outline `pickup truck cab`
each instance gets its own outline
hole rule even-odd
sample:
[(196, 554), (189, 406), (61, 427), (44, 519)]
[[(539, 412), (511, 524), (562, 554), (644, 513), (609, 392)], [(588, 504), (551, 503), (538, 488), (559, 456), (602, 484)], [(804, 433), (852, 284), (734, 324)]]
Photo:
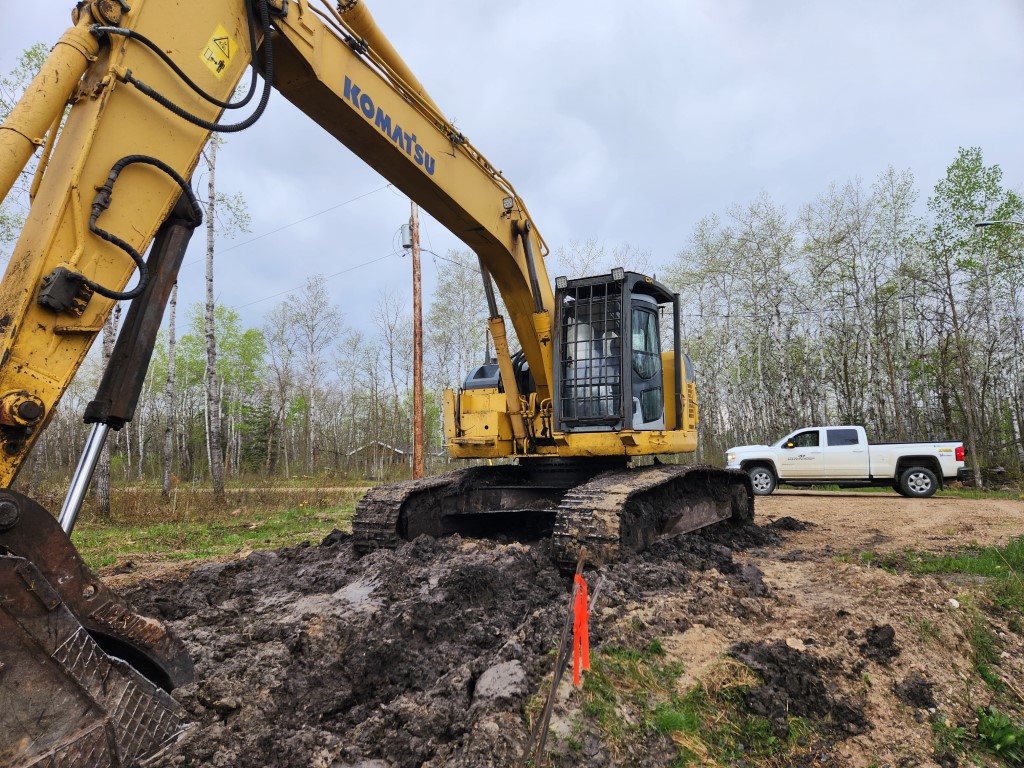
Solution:
[(771, 445), (750, 445), (731, 448), (726, 453), (727, 467), (745, 471), (750, 475), (755, 495), (770, 495), (780, 482), (796, 486), (827, 484), (843, 487), (888, 486), (905, 496), (923, 498), (931, 496), (945, 482), (966, 477), (964, 446), (960, 441), (869, 444), (863, 426), (802, 427)]

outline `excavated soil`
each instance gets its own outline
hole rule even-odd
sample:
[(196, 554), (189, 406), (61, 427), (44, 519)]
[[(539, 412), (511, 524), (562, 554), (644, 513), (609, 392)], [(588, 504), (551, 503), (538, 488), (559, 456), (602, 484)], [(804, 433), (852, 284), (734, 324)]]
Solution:
[[(511, 766), (517, 763), (529, 738), (528, 703), (544, 690), (566, 615), (571, 582), (552, 565), (545, 546), (422, 537), (393, 551), (357, 557), (346, 534), (332, 533), (324, 542), (200, 565), (186, 572), (146, 577), (107, 575), (141, 610), (166, 620), (185, 641), (196, 662), (198, 680), (174, 693), (196, 725), (147, 766), (301, 766), (385, 768), (420, 766)], [(651, 550), (587, 575), (592, 593), (598, 591), (590, 626), (592, 654), (605, 647), (644, 648), (656, 640), (683, 669), (679, 692), (701, 682), (727, 658), (738, 659), (761, 678), (743, 694), (748, 711), (767, 717), (776, 736), (786, 737), (792, 715), (813, 723), (816, 737), (792, 764), (844, 766), (949, 765), (950, 755), (935, 754), (931, 723), (938, 714), (951, 723), (966, 723), (988, 694), (972, 676), (965, 604), (978, 585), (882, 571), (858, 552), (941, 551), (976, 542), (996, 543), (1024, 533), (1024, 503), (1011, 501), (913, 500), (887, 495), (783, 493), (758, 501), (755, 525), (721, 527), (660, 541)], [(566, 679), (559, 690), (549, 743), (551, 764), (592, 766), (671, 765), (679, 750), (670, 738), (654, 729), (622, 749), (604, 744)], [(1012, 689), (1023, 679), (1021, 636), (995, 625), (1003, 659), (998, 672)], [(570, 751), (559, 734), (574, 733), (581, 745)]]

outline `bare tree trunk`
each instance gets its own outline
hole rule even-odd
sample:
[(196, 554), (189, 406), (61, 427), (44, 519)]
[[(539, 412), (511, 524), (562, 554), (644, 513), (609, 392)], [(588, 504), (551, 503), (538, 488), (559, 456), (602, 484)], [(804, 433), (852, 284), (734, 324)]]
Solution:
[(165, 392), (165, 411), (166, 417), (163, 447), (163, 478), (162, 493), (164, 500), (169, 500), (172, 488), (174, 449), (175, 413), (176, 343), (176, 318), (177, 284), (172, 287), (169, 301), (168, 338), (168, 362)]
[(945, 290), (956, 347), (962, 380), (965, 385), (962, 390), (965, 397), (964, 411), (966, 426), (965, 442), (976, 488), (982, 488), (984, 483), (977, 447), (978, 443), (977, 412), (975, 402), (974, 383), (968, 380), (971, 372), (965, 341), (962, 336), (956, 301), (952, 283), (952, 273), (947, 263), (945, 275)]
[(1011, 397), (1008, 403), (1011, 421), (1012, 436), (1015, 444), (1016, 453), (1020, 467), (1024, 470), (1024, 442), (1022, 442), (1022, 434), (1020, 418), (1019, 419), (1016, 403), (1020, 401), (1015, 397)]
[[(98, 461), (94, 477), (97, 508), (101, 517), (108, 518), (110, 514), (111, 466), (111, 435), (105, 442)], [(114, 310), (109, 316), (103, 328), (102, 357), (103, 369), (109, 364), (113, 349), (121, 312), (121, 304), (116, 304)]]
[[(141, 483), (144, 479), (145, 466), (144, 459), (145, 433), (145, 421), (144, 414), (144, 410), (139, 416), (136, 424), (137, 452), (138, 457), (137, 464), (137, 480)], [(143, 394), (148, 401), (148, 392)]]
[(214, 498), (217, 503), (224, 503), (224, 478), (221, 433), (220, 394), (216, 378), (216, 353), (214, 278), (213, 268), (215, 237), (216, 203), (215, 170), (217, 145), (215, 140), (208, 144), (208, 162), (209, 168), (207, 214), (206, 220), (207, 232), (205, 327), (206, 351), (207, 355), (206, 380), (207, 443)]

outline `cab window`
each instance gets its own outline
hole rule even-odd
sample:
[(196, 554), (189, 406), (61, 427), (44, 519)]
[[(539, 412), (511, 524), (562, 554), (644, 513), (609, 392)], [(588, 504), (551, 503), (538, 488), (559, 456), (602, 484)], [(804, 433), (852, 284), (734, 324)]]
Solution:
[(819, 447), (819, 432), (815, 430), (798, 433), (788, 440), (786, 444), (792, 444), (793, 447), (800, 448)]
[(857, 431), (853, 429), (829, 429), (827, 432), (827, 442), (829, 446), (854, 446), (859, 444), (859, 440)]
[(632, 313), (632, 363), (635, 373), (643, 379), (649, 379), (660, 372), (660, 341), (658, 335), (656, 315), (650, 311), (633, 308)]

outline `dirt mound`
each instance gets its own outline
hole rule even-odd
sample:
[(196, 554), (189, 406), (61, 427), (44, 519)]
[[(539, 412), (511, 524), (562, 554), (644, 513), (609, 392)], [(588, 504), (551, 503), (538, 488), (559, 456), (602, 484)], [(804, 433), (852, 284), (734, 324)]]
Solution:
[[(169, 621), (186, 642), (197, 664), (198, 681), (174, 693), (197, 725), (184, 740), (156, 758), (155, 766), (218, 766), (371, 765), (374, 759), (388, 766), (482, 766), (515, 764), (529, 735), (523, 710), (549, 668), (568, 604), (570, 581), (554, 567), (543, 544), (532, 546), (422, 537), (397, 549), (357, 557), (346, 535), (335, 532), (320, 545), (254, 553), (242, 560), (198, 566), (186, 579), (140, 584), (127, 596), (142, 610)], [(719, 529), (663, 540), (590, 578), (593, 590), (601, 580), (601, 603), (610, 618), (591, 622), (591, 643), (629, 641), (614, 619), (625, 607), (659, 593), (684, 591), (694, 574), (711, 570), (728, 579), (737, 593), (756, 595), (767, 592), (760, 570), (733, 561), (733, 549), (773, 543), (778, 536), (754, 525)], [(669, 629), (682, 632), (689, 622), (672, 619)]]
[(256, 553), (241, 561), (198, 567), (183, 583), (170, 583), (133, 595), (140, 606), (173, 621), (196, 660), (199, 681), (176, 693), (199, 727), (156, 765), (330, 765), (376, 758), (396, 766), (505, 764), (517, 747), (522, 727), (508, 728), (509, 712), (522, 712), (528, 687), (541, 677), (540, 664), (560, 627), (566, 584), (542, 553), (514, 545), (467, 544), (456, 538), (437, 541), (424, 537), (393, 552), (382, 551), (358, 560), (345, 536), (330, 536), (325, 545)]
[(782, 641), (737, 644), (731, 651), (734, 656), (760, 675), (764, 683), (750, 689), (746, 695), (746, 703), (752, 713), (770, 719), (777, 738), (785, 738), (789, 733), (789, 716), (812, 718), (826, 730), (831, 730), (841, 735), (861, 733), (868, 727), (862, 704), (849, 700), (830, 690), (823, 673), (835, 673), (837, 666), (834, 661), (792, 648)]
[[(940, 525), (923, 517), (921, 502), (890, 498), (782, 497), (765, 501), (767, 525), (721, 526), (665, 540), (587, 576), (592, 594), (600, 593), (590, 621), (591, 657), (598, 663), (579, 691), (564, 679), (556, 701), (547, 761), (557, 766), (669, 765), (691, 747), (698, 763), (703, 743), (712, 749), (721, 720), (709, 715), (702, 741), (696, 741), (684, 707), (713, 695), (724, 657), (731, 655), (756, 672), (737, 690), (743, 718), (764, 718), (775, 742), (760, 741), (775, 765), (957, 765), (957, 745), (937, 744), (936, 723), (969, 724), (979, 701), (987, 701), (983, 684), (963, 682), (973, 660), (958, 585), (879, 569), (851, 547), (949, 546), (958, 536), (981, 539), (1019, 529), (1019, 505), (1008, 511), (982, 505), (974, 516), (951, 511)], [(326, 768), (515, 766), (546, 690), (572, 584), (553, 565), (546, 545), (424, 538), (358, 559), (347, 535), (335, 532), (319, 546), (295, 547), (197, 567), (188, 576), (174, 573), (143, 581), (133, 573), (127, 595), (141, 610), (166, 619), (186, 642), (197, 666), (198, 681), (175, 692), (196, 726), (151, 762), (151, 766), (315, 766)], [(1017, 659), (1024, 651), (1015, 634), (1003, 634), (1006, 679), (1021, 679)], [(742, 765), (755, 748), (743, 736), (721, 753), (723, 764)], [(658, 686), (657, 695), (636, 696), (637, 677)], [(893, 515), (911, 513), (923, 523), (892, 526)], [(791, 507), (804, 519), (786, 518)]]
[(865, 635), (865, 640), (860, 646), (861, 653), (867, 658), (882, 664), (889, 664), (900, 654), (901, 650), (895, 642), (895, 630), (890, 624), (879, 626), (874, 626), (868, 629)]
[(770, 528), (781, 531), (799, 531), (806, 530), (813, 527), (813, 523), (799, 520), (790, 516), (783, 516), (771, 522), (769, 526)]
[(912, 673), (903, 680), (893, 686), (893, 691), (900, 700), (911, 706), (925, 709), (934, 708), (936, 704), (933, 691), (933, 684), (917, 673)]

